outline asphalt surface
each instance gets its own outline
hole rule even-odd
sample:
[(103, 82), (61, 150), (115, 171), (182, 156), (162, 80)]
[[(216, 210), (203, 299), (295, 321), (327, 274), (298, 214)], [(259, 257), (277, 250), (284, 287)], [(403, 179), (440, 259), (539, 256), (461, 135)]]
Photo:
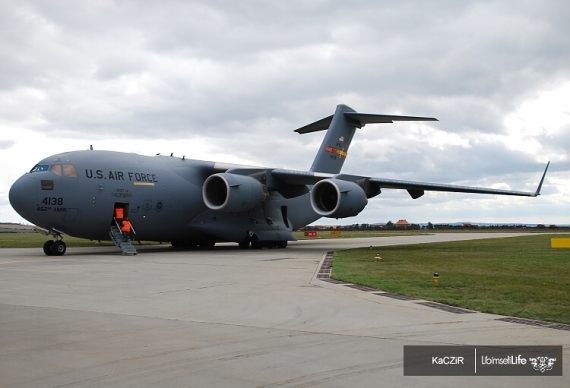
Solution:
[[(302, 241), (290, 244), (287, 249), (241, 251), (235, 244), (220, 245), (209, 251), (175, 251), (165, 246), (141, 247), (137, 256), (122, 256), (115, 247), (70, 248), (64, 257), (46, 257), (40, 249), (0, 249), (0, 387), (145, 387), (149, 386), (200, 387), (340, 387), (412, 386), (417, 387), (566, 387), (570, 386), (570, 331), (500, 321), (501, 316), (479, 313), (459, 314), (422, 305), (416, 300), (400, 300), (317, 279), (319, 266), (327, 251), (351, 247), (511, 236), (515, 234), (462, 234)], [(403, 375), (403, 345), (563, 345), (564, 377), (412, 377)]]

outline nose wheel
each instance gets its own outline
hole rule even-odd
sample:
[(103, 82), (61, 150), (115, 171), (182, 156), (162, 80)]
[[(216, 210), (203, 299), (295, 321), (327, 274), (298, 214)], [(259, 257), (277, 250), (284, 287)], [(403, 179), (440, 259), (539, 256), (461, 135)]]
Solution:
[(49, 240), (44, 243), (43, 250), (46, 255), (51, 256), (61, 256), (65, 254), (66, 250), (66, 244), (62, 240), (52, 241), (54, 240)]
[(66, 250), (66, 245), (62, 238), (61, 234), (53, 230), (48, 231), (53, 235), (53, 239), (49, 240), (44, 243), (43, 248), (44, 253), (48, 256), (61, 256), (65, 254)]

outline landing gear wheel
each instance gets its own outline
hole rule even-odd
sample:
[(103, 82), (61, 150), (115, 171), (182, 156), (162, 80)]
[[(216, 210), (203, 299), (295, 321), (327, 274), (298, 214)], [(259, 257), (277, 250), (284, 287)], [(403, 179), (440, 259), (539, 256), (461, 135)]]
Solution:
[(239, 243), (239, 247), (242, 249), (249, 249), (250, 245), (250, 242), (248, 241), (243, 241)]
[(56, 256), (61, 256), (65, 254), (66, 250), (66, 245), (63, 241), (59, 240), (54, 242), (53, 243), (50, 248), (51, 253)]
[(287, 241), (278, 241), (276, 245), (278, 249), (279, 248), (286, 248), (287, 246)]
[(54, 255), (54, 254), (51, 249), (52, 245), (53, 247), (54, 241), (52, 240), (48, 240), (44, 243), (43, 248), (44, 253), (48, 256), (50, 256)]

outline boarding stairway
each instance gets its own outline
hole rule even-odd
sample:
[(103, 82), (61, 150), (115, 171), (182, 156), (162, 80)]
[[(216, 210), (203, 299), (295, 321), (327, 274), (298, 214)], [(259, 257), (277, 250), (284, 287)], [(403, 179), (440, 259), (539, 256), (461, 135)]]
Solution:
[(130, 236), (123, 234), (120, 229), (116, 220), (114, 221), (118, 225), (113, 225), (110, 227), (109, 234), (114, 244), (122, 250), (123, 255), (136, 255), (137, 253)]

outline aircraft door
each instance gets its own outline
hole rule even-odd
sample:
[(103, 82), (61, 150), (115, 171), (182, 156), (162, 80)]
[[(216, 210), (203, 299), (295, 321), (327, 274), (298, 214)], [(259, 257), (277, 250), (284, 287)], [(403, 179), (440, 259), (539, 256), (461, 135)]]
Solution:
[(115, 202), (113, 208), (113, 220), (120, 223), (123, 219), (128, 218), (129, 214), (129, 203), (121, 202)]
[(63, 220), (65, 222), (74, 222), (77, 217), (78, 213), (78, 209), (76, 208), (66, 208), (65, 214)]

